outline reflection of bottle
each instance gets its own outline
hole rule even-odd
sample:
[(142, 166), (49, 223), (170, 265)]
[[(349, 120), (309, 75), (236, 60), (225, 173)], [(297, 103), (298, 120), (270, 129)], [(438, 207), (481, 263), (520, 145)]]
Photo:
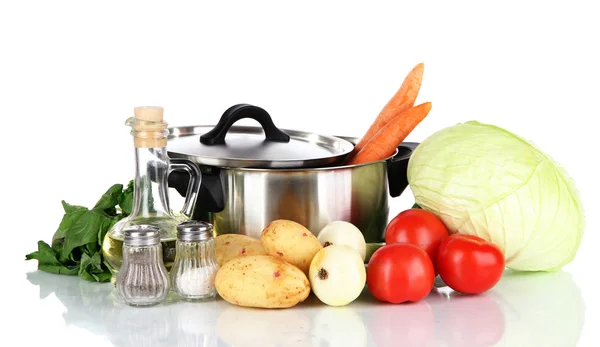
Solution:
[(67, 326), (74, 326), (107, 338), (113, 345), (123, 347), (160, 346), (184, 346), (217, 347), (218, 339), (215, 327), (218, 313), (230, 305), (222, 301), (214, 300), (200, 303), (170, 302), (170, 296), (162, 304), (141, 309), (128, 306), (117, 296), (116, 289), (112, 286), (82, 280), (75, 276), (61, 276), (38, 271), (27, 274), (27, 280), (40, 287), (40, 300), (53, 293), (52, 300), (56, 297), (66, 307), (62, 317)]
[[(163, 262), (169, 270), (175, 258), (176, 225), (190, 219), (184, 215), (174, 215), (169, 206), (167, 179), (170, 165), (166, 150), (168, 130), (167, 123), (163, 122), (163, 109), (159, 107), (139, 107), (134, 110), (135, 116), (127, 120), (126, 124), (132, 127), (132, 134), (134, 138), (135, 156), (135, 172), (133, 205), (131, 214), (114, 225), (105, 236), (103, 244), (103, 255), (107, 260), (113, 272), (113, 284), (122, 262), (123, 229), (133, 225), (147, 224), (160, 227), (160, 237), (162, 245)], [(191, 177), (194, 181), (198, 177)]]
[(218, 312), (223, 308), (219, 308), (216, 301), (203, 302), (200, 307), (198, 304), (183, 302), (179, 303), (176, 310), (177, 334), (177, 346), (217, 347), (218, 343), (218, 338), (215, 326)]
[(108, 337), (113, 345), (123, 347), (154, 346), (171, 346), (176, 345), (175, 324), (171, 310), (172, 304), (163, 304), (142, 309), (128, 306), (119, 306), (111, 312), (109, 319), (104, 322), (109, 333)]

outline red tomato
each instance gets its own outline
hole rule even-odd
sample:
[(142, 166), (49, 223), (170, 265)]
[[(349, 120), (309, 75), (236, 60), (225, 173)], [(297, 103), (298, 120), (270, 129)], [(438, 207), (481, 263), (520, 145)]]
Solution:
[(482, 293), (492, 288), (500, 279), (503, 273), (505, 266), (504, 256), (501, 250), (498, 246), (483, 239), (477, 236), (462, 234), (454, 234), (445, 239), (440, 245), (437, 256), (436, 267), (442, 279), (448, 286), (456, 291), (467, 294), (477, 294)]
[(434, 271), (433, 264), (425, 251), (417, 246), (406, 243), (397, 243), (389, 245), (383, 246), (372, 255), (367, 267), (367, 286), (372, 295), (378, 300), (392, 303), (413, 302), (419, 301), (428, 295), (433, 286), (435, 276)]
[(386, 244), (401, 242), (407, 242), (419, 246), (425, 250), (435, 265), (435, 259), (439, 245), (448, 235), (448, 231), (442, 222), (432, 213), (428, 211), (420, 209), (409, 209), (398, 214), (389, 224), (386, 229), (385, 238)]

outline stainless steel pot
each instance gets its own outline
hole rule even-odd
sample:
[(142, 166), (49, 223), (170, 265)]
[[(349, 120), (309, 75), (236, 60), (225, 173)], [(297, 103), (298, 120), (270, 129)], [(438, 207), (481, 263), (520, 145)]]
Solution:
[[(233, 167), (223, 166), (205, 165), (200, 157), (171, 150), (168, 143), (167, 148), (171, 157), (191, 159), (197, 164), (202, 173), (202, 182), (191, 218), (212, 223), (216, 234), (236, 233), (259, 237), (264, 227), (274, 219), (288, 219), (300, 223), (316, 234), (329, 222), (340, 220), (351, 222), (363, 232), (367, 243), (382, 243), (389, 212), (388, 198), (400, 195), (407, 186), (406, 171), (408, 160), (417, 143), (403, 143), (394, 156), (382, 161), (359, 165), (336, 166), (345, 156), (320, 167), (277, 168), (259, 167)], [(185, 136), (197, 139), (212, 127), (200, 126), (170, 128), (170, 140)], [(169, 184), (184, 195), (187, 187), (188, 175), (175, 173), (169, 177)], [(355, 144), (359, 139), (336, 136), (336, 138)], [(248, 127), (230, 127), (229, 131), (246, 132)], [(283, 130), (283, 132), (297, 134), (293, 131)]]

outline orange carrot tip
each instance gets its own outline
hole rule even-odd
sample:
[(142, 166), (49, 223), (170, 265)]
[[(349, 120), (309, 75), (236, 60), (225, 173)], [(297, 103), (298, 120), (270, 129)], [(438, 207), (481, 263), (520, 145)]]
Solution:
[(432, 106), (431, 102), (426, 102), (410, 108), (392, 119), (386, 126), (379, 130), (355, 156), (350, 160), (349, 164), (359, 164), (383, 160), (394, 154), (397, 148), (423, 119), (427, 116)]

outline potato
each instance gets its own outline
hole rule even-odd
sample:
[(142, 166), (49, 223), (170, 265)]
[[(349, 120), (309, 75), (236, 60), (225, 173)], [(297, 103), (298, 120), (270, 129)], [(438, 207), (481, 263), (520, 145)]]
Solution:
[(217, 291), (222, 298), (230, 303), (240, 306), (264, 308), (284, 308), (291, 307), (305, 300), (310, 292), (310, 284), (305, 274), (294, 266), (278, 258), (266, 255), (255, 255), (235, 258), (225, 264), (218, 270), (215, 280), (215, 284)]
[(230, 260), (237, 257), (255, 255), (266, 255), (266, 253), (263, 249), (260, 240), (251, 237), (246, 235), (234, 234), (224, 234), (218, 236), (215, 238), (216, 258), (219, 266), (221, 266)]
[(316, 253), (323, 248), (319, 240), (306, 228), (300, 224), (292, 221), (279, 219), (272, 222), (266, 226), (261, 235), (261, 243), (264, 250), (268, 255), (279, 257), (289, 263), (297, 267), (307, 274), (312, 260)]

